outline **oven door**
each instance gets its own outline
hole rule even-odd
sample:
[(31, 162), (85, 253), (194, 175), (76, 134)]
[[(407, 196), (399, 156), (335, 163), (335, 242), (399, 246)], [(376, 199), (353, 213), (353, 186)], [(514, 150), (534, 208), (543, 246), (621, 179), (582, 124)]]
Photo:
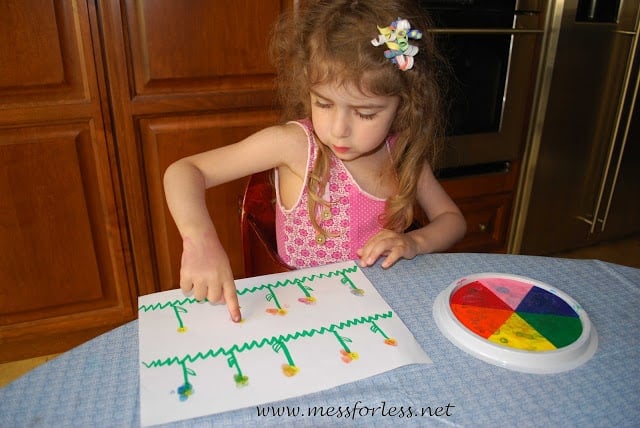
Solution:
[(435, 1), (423, 0), (423, 4), (432, 16), (436, 25), (432, 30), (440, 49), (451, 65), (452, 73), (445, 99), (448, 109), (447, 146), (440, 164), (442, 177), (464, 175), (471, 172), (495, 168), (496, 172), (508, 168), (509, 163), (520, 158), (528, 132), (528, 123), (537, 69), (538, 58), (544, 23), (540, 11), (534, 7), (537, 2), (515, 1)]

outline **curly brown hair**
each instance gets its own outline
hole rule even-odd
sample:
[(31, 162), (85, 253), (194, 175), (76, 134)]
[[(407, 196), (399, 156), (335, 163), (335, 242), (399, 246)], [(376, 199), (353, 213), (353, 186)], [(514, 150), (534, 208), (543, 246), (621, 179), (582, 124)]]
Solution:
[[(441, 96), (445, 82), (446, 64), (436, 48), (433, 36), (427, 30), (432, 26), (429, 17), (416, 4), (416, 0), (309, 0), (298, 10), (284, 14), (274, 28), (271, 41), (271, 53), (277, 73), (277, 87), (285, 121), (310, 117), (310, 88), (318, 84), (328, 83), (353, 85), (362, 92), (382, 96), (400, 96), (400, 104), (390, 131), (399, 137), (391, 149), (392, 164), (397, 181), (397, 192), (387, 202), (382, 224), (387, 229), (403, 231), (413, 223), (418, 179), (426, 161), (433, 169), (441, 150), (444, 134), (444, 125)], [(403, 72), (382, 54), (386, 48), (373, 46), (371, 40), (378, 35), (377, 26), (385, 27), (398, 18), (407, 19), (412, 27), (423, 31), (422, 39), (410, 42), (419, 47), (419, 52), (414, 58), (415, 63), (412, 69)], [(318, 157), (308, 181), (311, 220), (317, 231), (323, 232), (312, 213), (316, 213), (318, 205), (329, 205), (321, 197), (328, 178), (328, 149), (321, 144)]]

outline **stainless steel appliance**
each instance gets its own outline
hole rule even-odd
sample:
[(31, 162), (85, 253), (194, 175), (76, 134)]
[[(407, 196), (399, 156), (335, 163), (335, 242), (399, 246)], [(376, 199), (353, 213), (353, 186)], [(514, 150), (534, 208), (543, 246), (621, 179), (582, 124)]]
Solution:
[(512, 161), (520, 158), (526, 137), (539, 51), (543, 32), (542, 2), (538, 0), (419, 0), (433, 18), (435, 25), (431, 30), (435, 35), (440, 48), (451, 64), (453, 77), (446, 99), (451, 104), (447, 147), (442, 165), (441, 178), (491, 172), (504, 172)]
[(579, 247), (640, 232), (640, 106), (638, 100), (638, 69), (639, 61), (638, 44), (639, 0), (556, 0), (552, 6), (554, 14), (550, 30), (552, 40), (546, 53), (545, 66), (540, 85), (541, 93), (538, 115), (532, 137), (521, 193), (520, 215), (510, 250), (526, 254), (547, 254)]

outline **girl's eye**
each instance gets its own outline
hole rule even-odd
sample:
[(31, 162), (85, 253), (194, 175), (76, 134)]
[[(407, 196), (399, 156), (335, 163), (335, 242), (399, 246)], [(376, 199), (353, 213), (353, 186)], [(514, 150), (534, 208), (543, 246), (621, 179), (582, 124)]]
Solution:
[(318, 107), (323, 109), (327, 109), (331, 107), (331, 104), (322, 102), (317, 100), (316, 100), (314, 104)]
[(360, 118), (364, 120), (372, 120), (375, 118), (376, 114), (377, 113), (368, 113), (370, 114), (360, 113), (359, 112), (357, 113)]

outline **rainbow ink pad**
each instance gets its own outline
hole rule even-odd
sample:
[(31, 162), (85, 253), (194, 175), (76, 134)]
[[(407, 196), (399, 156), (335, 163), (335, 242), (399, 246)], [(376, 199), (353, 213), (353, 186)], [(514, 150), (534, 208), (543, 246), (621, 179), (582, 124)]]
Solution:
[(445, 337), (462, 350), (486, 362), (512, 370), (530, 373), (556, 373), (574, 369), (589, 360), (595, 354), (598, 344), (597, 334), (583, 308), (568, 295), (546, 284), (533, 279), (515, 275), (496, 273), (482, 273), (464, 277), (452, 283), (436, 297), (433, 308), (433, 315), (439, 329)]

